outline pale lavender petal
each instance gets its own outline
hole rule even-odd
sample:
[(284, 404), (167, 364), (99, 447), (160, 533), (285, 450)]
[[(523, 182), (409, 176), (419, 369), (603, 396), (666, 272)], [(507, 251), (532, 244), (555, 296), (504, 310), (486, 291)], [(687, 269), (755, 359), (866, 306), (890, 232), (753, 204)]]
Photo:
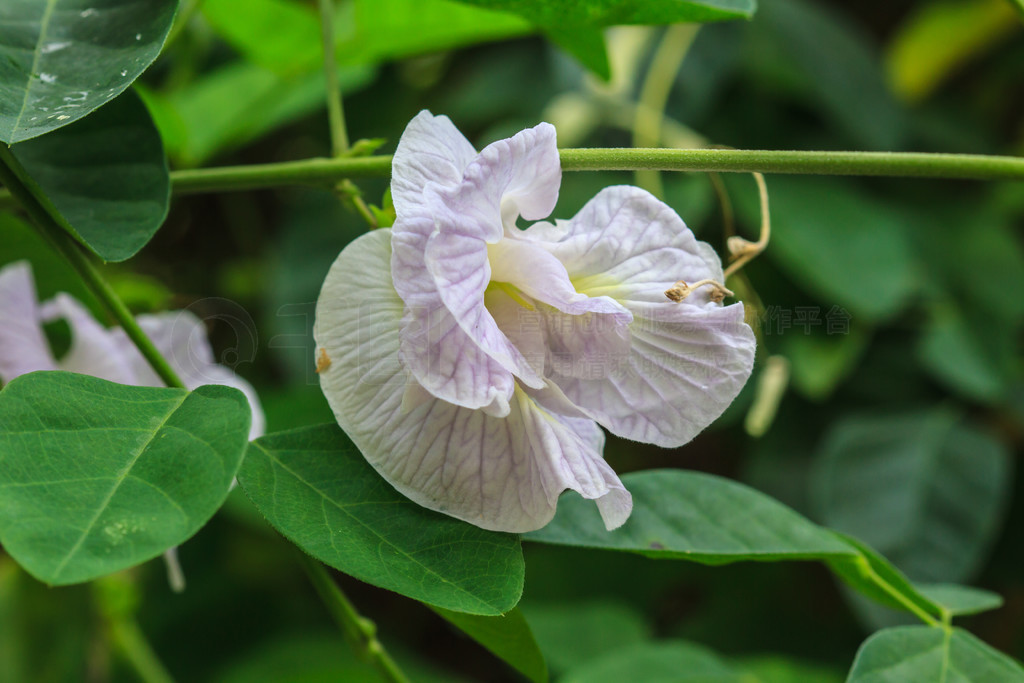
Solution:
[[(401, 357), (421, 385), (437, 397), (463, 407), (484, 409), (497, 416), (507, 414), (516, 376), (528, 386), (543, 386), (543, 380), (521, 353), (502, 333), (484, 303), (484, 295), (491, 278), (486, 242), (501, 239), (503, 211), (513, 221), (520, 212), (534, 219), (548, 214), (555, 203), (560, 172), (553, 128), (546, 123), (491, 145), (467, 166), (460, 184), (450, 184), (454, 170), (465, 160), (466, 147), (452, 142), (458, 134), (449, 122), (421, 113), (407, 131), (410, 152), (393, 162), (407, 203), (396, 207), (397, 218), (393, 231), (391, 269), (394, 285), (406, 305), (402, 326)], [(401, 168), (406, 160), (417, 160), (412, 170)], [(431, 134), (441, 139), (436, 149), (430, 145)], [(413, 192), (414, 186), (423, 188), (419, 196)], [(435, 156), (423, 150), (434, 149)]]
[(42, 306), (43, 320), (51, 321), (61, 318), (65, 319), (71, 328), (72, 339), (69, 351), (59, 362), (58, 369), (89, 375), (117, 383), (129, 385), (138, 384), (138, 379), (134, 372), (131, 355), (117, 340), (118, 330), (110, 330), (101, 325), (81, 303), (65, 293), (59, 293), (56, 297)]
[(56, 369), (56, 364), (50, 353), (48, 343), (42, 329), (35, 288), (30, 265), (27, 261), (19, 261), (0, 268), (0, 383), (6, 383), (23, 374), (35, 371)]
[(553, 373), (551, 379), (559, 385), (568, 397), (591, 417), (619, 436), (667, 447), (677, 447), (689, 441), (718, 417), (732, 402), (749, 377), (754, 360), (755, 340), (750, 327), (743, 322), (743, 307), (739, 304), (723, 308), (693, 309), (687, 322), (667, 321), (639, 318), (630, 326), (632, 341), (629, 357), (613, 367), (602, 377), (591, 378)]
[(569, 334), (547, 334), (553, 357), (548, 367), (550, 379), (559, 385), (569, 399), (615, 434), (672, 448), (687, 442), (725, 411), (751, 373), (755, 346), (754, 334), (743, 321), (742, 303), (724, 307), (709, 300), (706, 289), (699, 289), (681, 304), (669, 301), (663, 292), (677, 281), (722, 280), (721, 264), (708, 245), (697, 241), (674, 211), (645, 191), (630, 187), (614, 187), (603, 190), (568, 223), (534, 225), (523, 236), (551, 252), (565, 265), (575, 287), (590, 296), (611, 296), (636, 316), (629, 326), (630, 349), (571, 346), (572, 340), (587, 340), (589, 336), (573, 329), (573, 324), (583, 324), (567, 316), (552, 321), (557, 329), (569, 329)]
[(414, 380), (398, 361), (399, 326), (404, 306), (388, 278), (389, 237), (383, 229), (360, 237), (343, 251), (329, 273), (318, 301), (314, 338), (330, 362), (320, 376), (322, 388), (340, 424), (378, 472), (398, 490), (417, 503), (489, 529), (522, 532), (542, 527), (553, 516), (559, 494), (568, 487), (598, 501), (610, 524), (621, 523), (628, 509), (628, 494), (599, 454), (600, 434), (592, 421), (563, 417), (544, 410), (520, 388), (514, 391), (507, 417), (500, 418), (421, 395), (418, 400), (408, 400), (407, 384)]
[[(507, 413), (514, 385), (513, 370), (536, 385), (542, 382), (519, 352), (501, 333), (482, 305), (475, 311), (477, 318), (477, 334), (470, 336), (445, 304), (424, 262), (424, 254), (432, 220), (409, 220), (397, 222), (393, 231), (391, 265), (394, 286), (406, 304), (401, 326), (401, 358), (421, 385), (435, 396), (468, 408), (485, 408), (498, 415)], [(485, 272), (476, 276), (487, 278), (486, 263)], [(486, 255), (486, 244), (479, 242)]]
[(658, 309), (661, 316), (677, 313), (682, 321), (690, 307), (718, 306), (709, 300), (709, 288), (700, 288), (680, 304), (670, 302), (663, 293), (680, 279), (691, 283), (709, 279), (724, 283), (720, 260), (710, 246), (697, 240), (673, 209), (642, 189), (629, 186), (613, 186), (600, 191), (573, 219), (555, 224), (537, 223), (523, 232), (523, 238), (542, 245), (564, 265), (578, 291), (593, 297), (608, 296), (618, 301), (634, 312)]
[(475, 149), (446, 116), (435, 116), (425, 109), (411, 120), (403, 133), (393, 158), (391, 192), (397, 215), (402, 216), (419, 215), (422, 195), (426, 186), (431, 183), (454, 187), (462, 181), (464, 171), (477, 154)]
[[(190, 311), (173, 311), (154, 314), (137, 316), (137, 323), (189, 390), (208, 384), (231, 386), (243, 392), (251, 406), (252, 418), (249, 439), (261, 437), (265, 430), (265, 418), (257, 393), (250, 383), (228, 368), (214, 362), (214, 356), (208, 340), (205, 325)], [(116, 329), (113, 333), (124, 357), (128, 359), (139, 386), (166, 386), (122, 329)]]

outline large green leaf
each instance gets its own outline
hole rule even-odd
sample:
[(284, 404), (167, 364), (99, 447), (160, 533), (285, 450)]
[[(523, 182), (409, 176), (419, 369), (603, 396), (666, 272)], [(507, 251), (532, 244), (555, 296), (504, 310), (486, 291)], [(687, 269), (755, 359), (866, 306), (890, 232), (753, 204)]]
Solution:
[(188, 539), (214, 514), (224, 500), (244, 454), (251, 414), (243, 393), (225, 386), (204, 386), (192, 392), (181, 389), (126, 386), (91, 377), (62, 372), (38, 372), (16, 378), (0, 392), (0, 543), (23, 567), (39, 579), (56, 585), (86, 581), (143, 562)]
[(624, 681), (641, 681), (648, 683), (750, 683), (750, 676), (729, 664), (713, 651), (699, 645), (683, 641), (642, 643), (614, 650), (572, 670), (559, 680), (563, 683), (620, 683)]
[(742, 561), (822, 560), (852, 588), (881, 604), (898, 609), (910, 609), (936, 617), (957, 612), (956, 605), (944, 605), (923, 594), (887, 560), (856, 539), (820, 527), (775, 500), (738, 482), (708, 474), (678, 470), (652, 470), (625, 475), (621, 480), (633, 496), (634, 509), (630, 519), (620, 528), (608, 533), (593, 505), (575, 495), (562, 498), (556, 516), (548, 526), (524, 536), (528, 540), (563, 545), (632, 552), (655, 558), (680, 559), (714, 565)]
[(468, 4), (520, 14), (539, 26), (546, 27), (603, 26), (627, 24), (667, 24), (685, 22), (706, 22), (752, 17), (756, 7), (756, 0), (647, 0), (643, 2), (624, 2), (620, 0), (499, 0), (460, 0)]
[(178, 4), (176, 0), (6, 0), (0, 6), (0, 141), (14, 143), (38, 136), (71, 123), (113, 99), (132, 83), (158, 55), (169, 30)]
[(524, 566), (519, 540), (515, 535), (487, 531), (416, 505), (395, 491), (371, 467), (337, 425), (322, 425), (266, 436), (252, 443), (238, 478), (247, 495), (275, 528), (306, 552), (329, 565), (362, 580), (444, 609), (483, 615), (499, 615), (513, 608), (522, 594)]
[(633, 496), (633, 512), (626, 524), (612, 532), (606, 531), (595, 507), (577, 496), (566, 496), (560, 500), (556, 518), (545, 527), (523, 537), (529, 540), (565, 545), (637, 552), (650, 557), (682, 559), (711, 564), (754, 560), (819, 559), (857, 554), (847, 544), (780, 503), (744, 485), (728, 479), (697, 472), (678, 470), (651, 470), (623, 476), (622, 481)]
[(145, 106), (134, 92), (129, 91), (90, 116), (43, 137), (14, 145), (11, 149), (27, 176), (22, 179), (50, 202), (63, 219), (65, 226), (84, 244), (106, 261), (122, 261), (134, 255), (149, 241), (162, 224), (167, 214), (170, 197), (169, 171), (160, 136)]
[(498, 616), (484, 616), (464, 613), (433, 607), (434, 611), (535, 683), (546, 683), (548, 679), (547, 666), (529, 625), (518, 608)]
[(1010, 457), (1002, 445), (986, 433), (959, 423), (955, 415), (942, 410), (918, 413), (865, 417), (851, 416), (842, 420), (826, 435), (814, 476), (818, 507), (823, 523), (861, 539), (885, 555), (916, 581), (963, 581), (978, 567), (995, 535), (1008, 492)]
[(885, 629), (874, 634), (863, 643), (854, 662), (847, 683), (1019, 683), (1024, 680), (1024, 670), (1019, 663), (992, 648), (964, 630), (910, 626)]

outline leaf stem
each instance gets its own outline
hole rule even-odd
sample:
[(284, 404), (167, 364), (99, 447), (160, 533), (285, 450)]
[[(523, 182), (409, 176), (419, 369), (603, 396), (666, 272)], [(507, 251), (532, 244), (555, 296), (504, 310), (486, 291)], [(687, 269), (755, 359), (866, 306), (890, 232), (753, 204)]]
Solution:
[(158, 376), (170, 387), (184, 388), (184, 384), (152, 342), (141, 329), (124, 303), (106, 281), (82, 246), (61, 226), (60, 219), (53, 216), (54, 209), (33, 192), (23, 181), (27, 173), (7, 146), (0, 143), (0, 180), (25, 210), (43, 235), (70, 264), (88, 287), (121, 327), (146, 359)]
[(877, 573), (865, 557), (861, 556), (859, 562), (864, 573), (872, 582), (893, 598), (929, 626), (936, 627), (943, 625), (915, 603), (903, 593), (894, 587)]
[(332, 579), (322, 564), (300, 551), (296, 551), (299, 556), (299, 560), (324, 603), (345, 635), (356, 649), (378, 669), (385, 679), (394, 683), (409, 683), (409, 680), (390, 656), (376, 636), (376, 626), (372, 621), (360, 615), (346, 596)]

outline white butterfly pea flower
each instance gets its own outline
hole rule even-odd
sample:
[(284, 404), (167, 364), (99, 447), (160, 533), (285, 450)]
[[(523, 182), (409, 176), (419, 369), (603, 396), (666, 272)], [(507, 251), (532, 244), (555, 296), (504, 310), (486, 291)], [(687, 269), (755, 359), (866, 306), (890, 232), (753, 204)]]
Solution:
[[(165, 385), (121, 328), (104, 328), (77, 299), (63, 293), (42, 304), (38, 302), (30, 265), (23, 260), (0, 268), (0, 382), (7, 383), (19, 375), (42, 370), (63, 370), (92, 376), (127, 385), (160, 386)], [(206, 384), (227, 385), (241, 390), (248, 400), (253, 413), (249, 439), (260, 437), (265, 431), (265, 418), (256, 392), (250, 384), (226, 367), (216, 364), (202, 322), (187, 310), (137, 316), (138, 324), (190, 390)], [(60, 319), (67, 321), (72, 335), (70, 350), (59, 361), (54, 358), (42, 328), (42, 324)]]
[(604, 436), (599, 424), (620, 437), (672, 447), (686, 443), (724, 411), (751, 373), (755, 344), (739, 303), (723, 307), (702, 288), (678, 304), (664, 295), (677, 281), (723, 280), (720, 260), (709, 246), (696, 240), (674, 211), (645, 191), (631, 187), (609, 187), (593, 198), (573, 219), (518, 228), (517, 219), (542, 220), (555, 208), (561, 173), (553, 126), (543, 123), (477, 152), (447, 118), (423, 111), (409, 123), (393, 159), (392, 192), (396, 213), (395, 226), (361, 236), (344, 249), (330, 270), (318, 300), (314, 332), (322, 389), (340, 424), (376, 470), (399, 491), (421, 505), (496, 531), (524, 532), (543, 527), (554, 515), (559, 494), (568, 488), (595, 502), (608, 529), (620, 526), (630, 515), (632, 499), (602, 455)]

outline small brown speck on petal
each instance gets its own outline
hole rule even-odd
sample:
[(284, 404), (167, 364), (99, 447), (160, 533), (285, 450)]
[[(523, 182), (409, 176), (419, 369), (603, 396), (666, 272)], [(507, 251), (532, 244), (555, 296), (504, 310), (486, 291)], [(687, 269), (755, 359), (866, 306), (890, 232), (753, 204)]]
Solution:
[(316, 373), (321, 373), (329, 368), (332, 362), (324, 348), (320, 348), (318, 354), (316, 362)]

